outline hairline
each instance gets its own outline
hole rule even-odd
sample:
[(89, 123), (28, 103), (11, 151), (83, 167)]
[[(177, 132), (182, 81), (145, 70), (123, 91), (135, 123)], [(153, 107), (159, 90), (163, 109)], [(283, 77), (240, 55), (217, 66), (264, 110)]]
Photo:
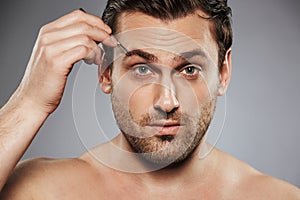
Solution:
[[(207, 20), (211, 22), (212, 18), (210, 15), (209, 15), (204, 11), (198, 8), (197, 8), (190, 13), (185, 16), (183, 16), (175, 18), (162, 19), (153, 15), (151, 15), (141, 11), (129, 10), (122, 11), (121, 13), (116, 14), (115, 22), (113, 26), (113, 33), (111, 34), (116, 34), (120, 33), (118, 26), (120, 23), (120, 18), (123, 17), (130, 15), (132, 15), (138, 13), (143, 14), (150, 17), (161, 20), (163, 23), (167, 24), (173, 21), (178, 19), (182, 19), (189, 16), (195, 15), (202, 19)], [(203, 16), (198, 13), (196, 13), (200, 11), (203, 14), (206, 16)], [(214, 26), (214, 23), (212, 23), (210, 24)], [(216, 33), (212, 34), (215, 35)], [(215, 37), (214, 39), (216, 40)], [(213, 32), (215, 32), (214, 30)]]

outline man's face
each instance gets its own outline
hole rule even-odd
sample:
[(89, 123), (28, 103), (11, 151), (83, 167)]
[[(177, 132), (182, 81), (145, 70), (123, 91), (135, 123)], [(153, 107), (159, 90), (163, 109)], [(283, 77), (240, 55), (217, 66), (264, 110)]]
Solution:
[(138, 153), (149, 162), (166, 166), (175, 163), (182, 162), (191, 154), (200, 143), (209, 126), (215, 108), (218, 85), (220, 80), (218, 72), (218, 48), (212, 32), (212, 24), (197, 15), (205, 16), (200, 10), (196, 14), (168, 22), (164, 22), (160, 20), (141, 13), (124, 13), (119, 17), (117, 28), (118, 32), (116, 36), (129, 52), (126, 56), (120, 49), (116, 48), (114, 54), (115, 59), (111, 76), (111, 97), (113, 109), (118, 125), (133, 150)]

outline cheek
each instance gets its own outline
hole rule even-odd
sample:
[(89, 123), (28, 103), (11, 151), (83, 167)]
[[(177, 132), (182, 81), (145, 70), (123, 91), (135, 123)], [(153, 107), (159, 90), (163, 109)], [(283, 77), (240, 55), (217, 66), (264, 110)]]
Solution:
[(177, 87), (177, 96), (180, 103), (180, 106), (183, 113), (189, 113), (189, 115), (194, 116), (201, 113), (201, 107), (211, 100), (211, 96), (208, 88), (205, 82), (203, 81), (196, 82), (192, 83), (191, 82), (187, 83), (187, 82), (183, 83), (179, 83)]
[(142, 116), (146, 114), (149, 114), (150, 110), (153, 106), (153, 88), (151, 85), (147, 85), (135, 89), (130, 96), (128, 100), (129, 104), (129, 108), (131, 115), (133, 118), (134, 119), (138, 119)]
[(113, 91), (114, 95), (122, 105), (121, 105), (123, 109), (130, 113), (132, 119), (138, 120), (144, 115), (148, 113), (150, 108), (153, 107), (153, 84), (141, 82), (133, 81), (130, 73), (122, 73), (117, 67), (113, 74)]
[(200, 108), (202, 108), (206, 105), (213, 100), (213, 96), (206, 84), (201, 84), (201, 85), (194, 89), (195, 94), (198, 106), (200, 106)]

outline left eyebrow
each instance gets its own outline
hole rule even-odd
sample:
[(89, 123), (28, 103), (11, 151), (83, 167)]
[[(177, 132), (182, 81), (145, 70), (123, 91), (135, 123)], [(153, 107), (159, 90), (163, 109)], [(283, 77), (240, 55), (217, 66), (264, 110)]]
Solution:
[(207, 55), (202, 49), (198, 48), (190, 51), (184, 52), (179, 55), (175, 57), (174, 56), (174, 60), (185, 60), (193, 58), (191, 57), (199, 56), (203, 58), (207, 59)]
[(194, 57), (199, 56), (203, 58), (205, 60), (209, 59), (208, 58), (207, 54), (201, 49), (199, 48), (195, 49), (193, 49), (193, 50), (181, 53), (177, 56), (173, 58), (174, 61), (179, 62), (183, 62), (183, 63), (175, 68), (175, 71), (179, 71), (185, 66), (187, 62), (190, 63), (189, 60), (190, 59)]

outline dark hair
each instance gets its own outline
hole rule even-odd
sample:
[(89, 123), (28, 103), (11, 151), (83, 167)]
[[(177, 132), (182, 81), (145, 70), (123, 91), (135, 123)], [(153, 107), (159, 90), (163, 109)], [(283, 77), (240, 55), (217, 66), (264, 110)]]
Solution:
[(140, 12), (156, 18), (160, 19), (164, 21), (168, 21), (187, 16), (187, 15), (192, 14), (197, 10), (200, 10), (207, 14), (209, 17), (204, 19), (212, 20), (214, 24), (214, 28), (216, 41), (219, 49), (218, 54), (218, 65), (220, 70), (225, 57), (226, 51), (230, 48), (232, 44), (232, 40), (233, 36), (231, 24), (231, 8), (227, 6), (227, 0), (108, 0), (107, 4), (102, 17), (103, 21), (112, 28), (113, 33), (117, 32), (116, 31), (117, 19), (123, 12)]

